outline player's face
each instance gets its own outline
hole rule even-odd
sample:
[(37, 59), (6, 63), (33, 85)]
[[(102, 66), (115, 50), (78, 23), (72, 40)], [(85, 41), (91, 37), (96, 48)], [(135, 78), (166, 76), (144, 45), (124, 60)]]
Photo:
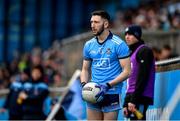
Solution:
[(134, 35), (130, 34), (127, 33), (125, 36), (126, 43), (129, 45), (131, 45), (139, 41), (137, 39)]
[(92, 16), (90, 21), (91, 23), (91, 27), (93, 35), (97, 36), (101, 34), (104, 30), (104, 21), (106, 21), (102, 18), (101, 17), (101, 16), (94, 15), (96, 16)]

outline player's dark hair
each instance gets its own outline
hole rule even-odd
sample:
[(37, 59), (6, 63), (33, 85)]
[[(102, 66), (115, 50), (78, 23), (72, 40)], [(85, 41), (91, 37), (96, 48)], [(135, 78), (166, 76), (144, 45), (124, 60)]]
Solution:
[(107, 19), (110, 23), (110, 16), (106, 11), (102, 10), (98, 10), (91, 13), (92, 16), (96, 15), (100, 16), (105, 19)]

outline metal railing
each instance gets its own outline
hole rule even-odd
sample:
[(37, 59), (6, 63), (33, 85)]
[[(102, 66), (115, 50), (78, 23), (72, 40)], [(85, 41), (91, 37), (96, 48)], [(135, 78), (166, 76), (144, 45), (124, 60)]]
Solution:
[(180, 62), (180, 56), (178, 57), (169, 59), (160, 61), (157, 61), (156, 64), (157, 66), (169, 64), (173, 63), (177, 63)]

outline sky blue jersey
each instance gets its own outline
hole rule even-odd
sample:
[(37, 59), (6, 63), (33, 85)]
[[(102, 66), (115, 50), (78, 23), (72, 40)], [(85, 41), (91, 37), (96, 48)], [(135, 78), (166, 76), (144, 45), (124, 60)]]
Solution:
[[(112, 80), (118, 76), (122, 71), (122, 68), (119, 62), (119, 59), (121, 59), (129, 57), (130, 53), (129, 54), (129, 49), (126, 43), (119, 37), (115, 35), (113, 35), (110, 31), (110, 33), (106, 39), (103, 43), (99, 43), (97, 37), (95, 37), (90, 40), (86, 42), (83, 51), (83, 56), (85, 60), (87, 60), (91, 61), (91, 81), (99, 83), (106, 83)], [(123, 83), (119, 83), (119, 84), (111, 88), (108, 93), (114, 94), (119, 93), (121, 92), (122, 84)]]

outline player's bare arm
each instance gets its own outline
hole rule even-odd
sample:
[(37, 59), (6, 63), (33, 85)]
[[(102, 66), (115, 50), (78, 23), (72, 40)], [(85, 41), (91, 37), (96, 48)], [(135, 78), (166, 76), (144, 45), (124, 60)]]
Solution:
[(81, 73), (80, 77), (81, 79), (81, 84), (83, 82), (87, 83), (89, 78), (89, 71), (91, 63), (89, 60), (83, 60), (83, 64)]
[(112, 86), (117, 84), (123, 81), (128, 78), (131, 72), (130, 58), (128, 57), (129, 58), (120, 59), (119, 61), (123, 71), (118, 75), (120, 76), (118, 76), (113, 80), (108, 83)]

